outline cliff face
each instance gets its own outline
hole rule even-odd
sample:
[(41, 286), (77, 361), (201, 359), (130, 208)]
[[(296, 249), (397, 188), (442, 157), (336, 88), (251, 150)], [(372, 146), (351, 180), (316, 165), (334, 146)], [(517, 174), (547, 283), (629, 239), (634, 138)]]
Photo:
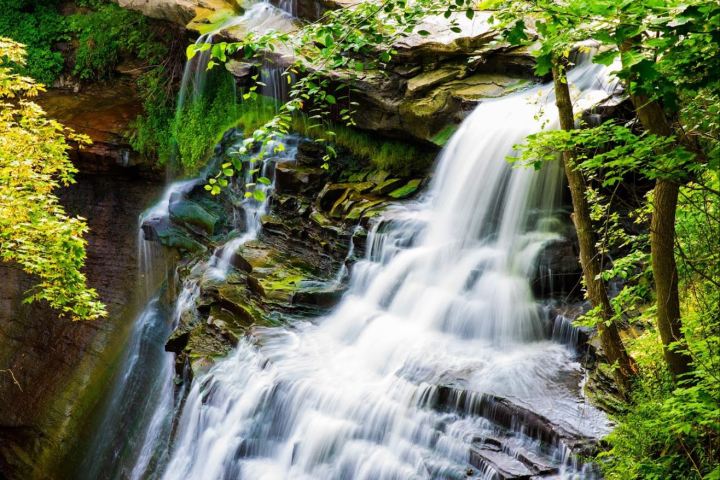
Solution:
[[(417, 29), (428, 31), (427, 35), (411, 34), (399, 40), (394, 46), (397, 52), (384, 71), (370, 70), (360, 73), (335, 69), (328, 79), (332, 82), (350, 82), (356, 89), (352, 99), (359, 103), (354, 120), (358, 128), (379, 133), (385, 136), (441, 145), (445, 142), (457, 125), (481, 102), (503, 96), (536, 80), (533, 73), (534, 57), (527, 48), (512, 48), (496, 40), (496, 36), (488, 22), (490, 12), (477, 12), (471, 21), (461, 14), (447, 19), (442, 16), (428, 17)], [(172, 21), (193, 31), (207, 32), (231, 17), (237, 17), (238, 21), (217, 33), (216, 37), (231, 41), (240, 39), (255, 27), (253, 18), (243, 18), (244, 7), (253, 2), (237, 2), (233, 0), (117, 0), (121, 6), (139, 11), (149, 17)], [(265, 14), (269, 23), (271, 18), (285, 19), (272, 27), (282, 30), (298, 29), (304, 21), (314, 20), (325, 10), (351, 7), (353, 2), (344, 0), (276, 0), (279, 10)], [(226, 64), (227, 69), (238, 78), (239, 83), (250, 83), (262, 66), (239, 58)], [(295, 60), (293, 54), (280, 47), (266, 55), (265, 63), (283, 69)], [(460, 31), (451, 31), (451, 21), (460, 26)], [(296, 20), (287, 21), (288, 14), (280, 11), (291, 12)]]
[[(26, 305), (22, 302), (23, 294), (32, 284), (32, 278), (8, 265), (0, 265), (0, 384), (0, 478), (59, 478), (47, 470), (67, 449), (82, 418), (90, 412), (112, 370), (113, 361), (124, 341), (131, 317), (126, 316), (132, 309), (137, 275), (136, 238), (138, 215), (159, 192), (159, 183), (139, 175), (145, 171), (138, 167), (123, 167), (133, 163), (128, 146), (122, 143), (120, 135), (137, 106), (131, 94), (116, 84), (104, 102), (99, 91), (84, 95), (54, 93), (40, 101), (50, 115), (65, 120), (79, 131), (90, 134), (96, 142), (88, 151), (72, 153), (81, 172), (75, 184), (61, 192), (61, 200), (69, 213), (86, 217), (89, 226), (86, 271), (90, 285), (98, 290), (110, 313), (109, 318), (91, 322), (72, 322), (41, 304)], [(116, 94), (119, 102), (107, 101)]]

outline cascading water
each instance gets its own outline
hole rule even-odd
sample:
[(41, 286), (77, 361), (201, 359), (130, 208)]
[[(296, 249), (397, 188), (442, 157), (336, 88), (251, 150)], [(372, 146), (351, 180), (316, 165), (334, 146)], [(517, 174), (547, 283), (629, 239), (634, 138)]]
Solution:
[[(159, 286), (166, 273), (165, 258), (156, 243), (146, 240), (142, 227), (147, 220), (159, 223), (168, 222), (170, 205), (174, 198), (185, 194), (196, 185), (197, 179), (172, 183), (168, 186), (157, 204), (140, 215), (138, 229), (138, 266), (140, 289), (146, 295), (138, 300), (139, 304), (145, 305), (134, 324), (119, 370), (102, 412), (101, 419), (88, 443), (90, 448), (75, 476), (82, 479), (115, 478), (141, 478), (137, 473), (139, 465), (143, 465), (142, 470), (162, 459), (167, 449), (167, 442), (156, 443), (156, 451), (149, 455), (144, 446), (151, 439), (168, 439), (172, 410), (161, 416), (157, 414), (157, 405), (169, 406), (171, 410), (174, 403), (174, 391), (173, 378), (174, 362), (173, 355), (164, 351), (164, 345), (173, 327), (172, 319), (167, 315), (156, 293)], [(149, 382), (147, 378), (159, 378), (159, 382)]]
[[(196, 276), (184, 282), (170, 312), (163, 306), (158, 289), (168, 271), (162, 247), (154, 239), (148, 240), (148, 232), (143, 229), (143, 224), (165, 225), (170, 222), (170, 210), (172, 203), (187, 195), (203, 179), (198, 178), (170, 183), (157, 203), (140, 216), (137, 242), (140, 291), (146, 295), (138, 300), (144, 307), (135, 321), (115, 378), (87, 444), (89, 449), (72, 476), (81, 479), (118, 478), (138, 479), (152, 477), (166, 462), (177, 401), (184, 398), (184, 393), (176, 391), (174, 354), (165, 351), (165, 342), (182, 315), (193, 309), (200, 290)], [(244, 31), (289, 30), (292, 26), (292, 16), (266, 2), (251, 3), (243, 14), (231, 18), (199, 37), (196, 44), (212, 43), (215, 36), (225, 29), (240, 28)], [(230, 252), (209, 265), (200, 263), (196, 268), (208, 268), (224, 277), (230, 267), (229, 256), (244, 242), (255, 238), (260, 228), (260, 219), (267, 211), (268, 201), (249, 198), (242, 203), (245, 231), (238, 237), (229, 241), (220, 251)], [(198, 100), (204, 93), (207, 81), (207, 67), (211, 58), (210, 50), (202, 50), (186, 63), (177, 102), (177, 113), (189, 102)], [(258, 175), (273, 180), (267, 185), (259, 183), (254, 187), (267, 197), (272, 193), (275, 165), (280, 162), (293, 160), (297, 149), (297, 137), (289, 137), (268, 146), (258, 174), (246, 169), (245, 184), (253, 183)]]
[[(349, 291), (332, 314), (315, 322), (299, 323), (291, 329), (257, 329), (252, 336), (241, 340), (236, 352), (195, 381), (185, 404), (164, 479), (246, 479), (298, 478), (314, 479), (517, 478), (551, 474), (559, 478), (594, 478), (593, 468), (576, 465), (570, 458), (567, 439), (542, 426), (549, 422), (572, 437), (597, 438), (608, 430), (604, 415), (583, 401), (579, 388), (582, 372), (573, 351), (549, 337), (549, 327), (531, 293), (528, 277), (540, 247), (556, 235), (542, 227), (559, 190), (560, 169), (546, 168), (541, 174), (507, 165), (506, 158), (528, 134), (539, 131), (544, 122), (555, 123), (548, 86), (481, 104), (462, 125), (441, 156), (433, 184), (423, 201), (390, 210), (369, 235), (367, 257), (352, 268)], [(570, 81), (579, 93), (579, 108), (587, 107), (609, 94), (603, 68), (585, 63), (570, 72)], [(547, 109), (539, 120), (534, 118), (541, 107)]]
[[(243, 217), (242, 225), (244, 225), (241, 235), (229, 241), (215, 253), (211, 267), (218, 278), (225, 278), (231, 265), (231, 258), (241, 245), (257, 237), (261, 227), (261, 217), (267, 213), (269, 204), (268, 199), (275, 187), (275, 168), (278, 163), (294, 161), (297, 153), (298, 137), (292, 136), (286, 136), (282, 140), (269, 142), (260, 156), (259, 166), (247, 166), (243, 171), (243, 188), (251, 187), (250, 195), (242, 202), (241, 209)], [(260, 183), (257, 178), (267, 179), (270, 183)], [(260, 200), (252, 195), (256, 191), (261, 194)]]
[[(268, 2), (252, 2), (243, 13), (232, 17), (216, 26), (210, 31), (199, 36), (195, 43), (198, 48), (204, 44), (212, 44), (215, 37), (223, 31), (238, 30), (237, 34), (242, 35), (252, 32), (264, 32), (269, 30), (290, 31), (293, 27), (293, 18), (291, 14), (273, 6)], [(212, 57), (210, 49), (199, 49), (195, 55), (185, 63), (177, 104), (177, 110), (180, 111), (185, 105), (188, 100), (194, 100), (200, 98), (204, 92), (207, 80), (207, 68)]]

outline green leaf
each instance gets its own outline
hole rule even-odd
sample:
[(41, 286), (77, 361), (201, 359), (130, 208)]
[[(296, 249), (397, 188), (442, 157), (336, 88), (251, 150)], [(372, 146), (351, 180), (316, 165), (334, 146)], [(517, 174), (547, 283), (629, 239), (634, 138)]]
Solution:
[(613, 49), (609, 50), (596, 54), (593, 58), (593, 62), (601, 65), (610, 66), (618, 55), (619, 53), (617, 50)]
[(254, 190), (252, 193), (253, 198), (257, 201), (259, 202), (263, 202), (265, 201), (266, 197), (265, 193), (261, 190)]

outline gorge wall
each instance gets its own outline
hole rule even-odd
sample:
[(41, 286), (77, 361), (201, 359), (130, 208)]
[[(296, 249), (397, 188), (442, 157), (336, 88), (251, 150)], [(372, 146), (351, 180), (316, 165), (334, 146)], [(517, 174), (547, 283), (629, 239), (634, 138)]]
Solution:
[(0, 477), (17, 478), (45, 478), (48, 474), (47, 465), (56, 463), (72, 442), (85, 416), (89, 415), (113, 372), (113, 365), (121, 349), (132, 321), (137, 278), (136, 236), (139, 213), (159, 194), (161, 186), (157, 175), (138, 165), (131, 166), (136, 160), (122, 139), (122, 133), (139, 108), (136, 97), (120, 82), (101, 91), (95, 87), (79, 95), (69, 92), (54, 91), (40, 101), (49, 114), (93, 138), (95, 144), (86, 150), (70, 152), (79, 171), (77, 183), (61, 191), (61, 201), (69, 213), (86, 218), (88, 223), (86, 272), (90, 286), (96, 289), (108, 307), (109, 317), (93, 322), (72, 322), (41, 304), (26, 305), (22, 301), (25, 291), (33, 285), (32, 278), (11, 266), (0, 265), (0, 366), (0, 412)]

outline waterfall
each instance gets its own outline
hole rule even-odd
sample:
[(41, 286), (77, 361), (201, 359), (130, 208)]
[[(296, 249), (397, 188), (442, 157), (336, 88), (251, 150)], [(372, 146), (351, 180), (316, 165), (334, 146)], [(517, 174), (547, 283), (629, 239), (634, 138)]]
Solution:
[[(164, 479), (284, 478), (329, 479), (485, 478), (526, 478), (553, 473), (558, 478), (595, 479), (593, 467), (579, 465), (570, 454), (568, 440), (543, 424), (551, 423), (571, 437), (599, 438), (609, 429), (605, 415), (585, 402), (580, 391), (582, 372), (574, 351), (551, 337), (552, 322), (532, 297), (528, 279), (540, 248), (558, 235), (548, 228), (558, 195), (562, 173), (556, 164), (539, 171), (511, 167), (506, 160), (527, 135), (557, 124), (551, 86), (543, 86), (480, 104), (462, 124), (440, 156), (430, 190), (420, 201), (391, 208), (369, 233), (365, 258), (352, 269), (349, 289), (338, 306), (324, 318), (286, 328), (256, 329), (251, 337), (242, 339), (236, 351), (194, 382), (181, 416)], [(578, 110), (591, 106), (613, 91), (604, 68), (585, 61), (569, 73)]]
[[(255, 165), (255, 161), (244, 168), (241, 188), (251, 194), (244, 199), (240, 207), (244, 218), (241, 223), (244, 227), (240, 235), (226, 243), (214, 253), (211, 263), (211, 267), (215, 276), (224, 279), (231, 267), (231, 260), (237, 249), (245, 243), (257, 237), (261, 227), (261, 220), (263, 215), (267, 214), (269, 205), (269, 198), (275, 188), (275, 168), (278, 163), (294, 161), (296, 156), (299, 137), (295, 136), (287, 136), (281, 139), (269, 142), (259, 154), (259, 166)], [(262, 200), (257, 199), (252, 194), (256, 191), (261, 192)], [(260, 183), (257, 178), (266, 178), (270, 183)]]
[[(293, 28), (293, 12), (284, 11), (282, 7), (275, 7), (267, 1), (257, 1), (249, 4), (242, 14), (233, 16), (214, 27), (211, 31), (201, 34), (195, 42), (196, 47), (206, 44), (212, 44), (214, 40), (221, 32), (235, 29), (244, 35), (250, 32), (265, 32), (270, 30), (289, 31)], [(177, 103), (177, 111), (181, 111), (188, 100), (192, 101), (198, 99), (203, 95), (207, 81), (207, 68), (212, 57), (211, 49), (197, 51), (194, 57), (185, 63)], [(288, 5), (293, 5), (291, 1)]]

